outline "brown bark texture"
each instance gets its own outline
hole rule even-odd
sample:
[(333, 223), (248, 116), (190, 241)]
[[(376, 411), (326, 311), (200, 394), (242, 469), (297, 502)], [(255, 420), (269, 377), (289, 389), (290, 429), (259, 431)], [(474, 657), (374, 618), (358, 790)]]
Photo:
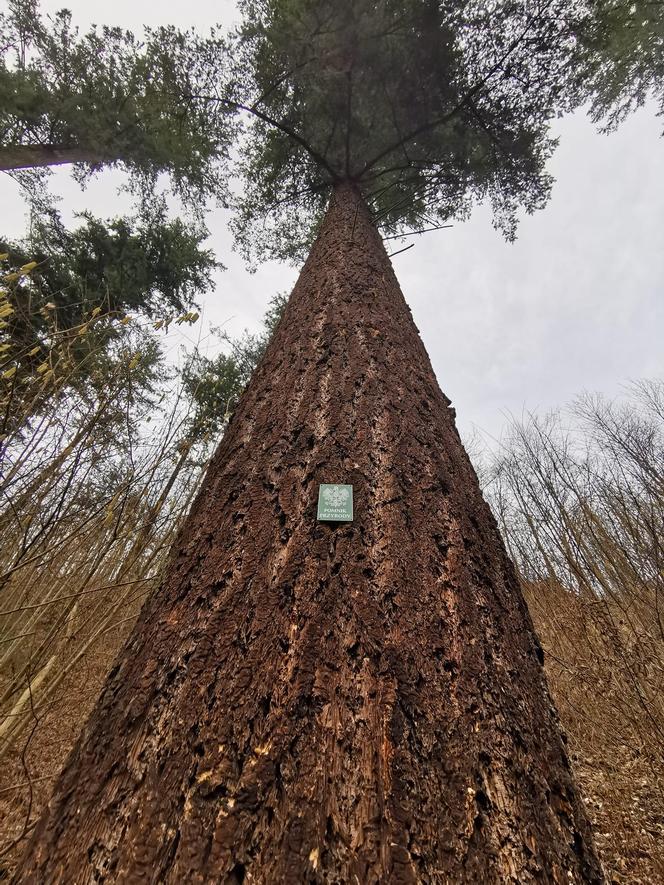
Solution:
[[(543, 675), (542, 655), (513, 569), (455, 427), (453, 410), (438, 384), (380, 238), (360, 195), (351, 185), (339, 185), (280, 325), (230, 424), (178, 543), (161, 591), (147, 602), (35, 832), (17, 879), (22, 882), (283, 883), (601, 883), (603, 877)], [(353, 483), (356, 517), (352, 523), (326, 524), (315, 521), (319, 483)]]

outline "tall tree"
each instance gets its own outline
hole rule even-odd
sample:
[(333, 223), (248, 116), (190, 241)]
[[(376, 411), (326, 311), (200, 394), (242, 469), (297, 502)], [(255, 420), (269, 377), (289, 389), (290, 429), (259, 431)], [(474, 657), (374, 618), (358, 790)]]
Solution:
[(404, 3), (341, 2), (332, 9), (317, 0), (292, 3), (244, 0), (246, 23), (230, 46), (236, 65), (230, 90), (196, 99), (253, 109), (246, 119), (248, 142), (241, 165), (245, 183), (234, 228), (247, 253), (304, 256), (326, 202), (330, 184), (344, 179), (359, 183), (382, 229), (392, 234), (466, 217), (474, 201), (490, 200), (496, 224), (509, 238), (515, 235), (518, 209), (533, 211), (545, 204), (552, 181), (543, 168), (555, 144), (546, 131), (562, 88), (560, 76), (573, 39), (564, 16), (564, 4), (553, 2), (499, 2), (488, 8), (481, 0), (447, 3), (420, 0)]
[[(196, 100), (250, 111), (242, 153), (247, 183), (237, 222), (245, 246), (296, 255), (318, 226), (317, 237), (277, 330), (229, 425), (175, 550), (161, 590), (149, 600), (57, 785), (18, 875), (36, 881), (147, 879), (156, 882), (602, 882), (602, 874), (543, 677), (542, 657), (517, 580), (454, 425), (454, 411), (440, 390), (378, 233), (376, 221), (394, 232), (463, 215), (473, 199), (491, 198), (499, 225), (512, 237), (518, 206), (533, 210), (546, 199), (547, 124), (557, 92), (556, 58), (565, 37), (555, 2), (473, 3), (267, 0), (243, 4), (247, 22), (235, 38), (236, 76)], [(353, 483), (356, 518), (343, 524), (316, 522), (317, 487), (324, 482)], [(260, 214), (273, 224), (252, 223)]]

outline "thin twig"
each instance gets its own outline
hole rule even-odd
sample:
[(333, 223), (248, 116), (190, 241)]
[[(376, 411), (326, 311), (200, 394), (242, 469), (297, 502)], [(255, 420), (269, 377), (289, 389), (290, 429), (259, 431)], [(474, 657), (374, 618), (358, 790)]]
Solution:
[(436, 231), (442, 229), (452, 228), (454, 226), (450, 224), (445, 224), (414, 231), (410, 231), (406, 233), (390, 235), (382, 238), (385, 241), (423, 234), (427, 232)]
[(414, 247), (415, 243), (413, 243), (408, 246), (407, 246), (402, 249), (398, 250), (395, 252), (388, 254), (387, 258), (390, 258), (408, 250)]

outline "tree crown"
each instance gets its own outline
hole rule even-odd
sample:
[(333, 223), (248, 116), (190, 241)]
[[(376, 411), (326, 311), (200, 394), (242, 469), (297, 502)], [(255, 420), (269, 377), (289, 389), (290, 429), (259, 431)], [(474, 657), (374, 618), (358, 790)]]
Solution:
[(212, 195), (224, 198), (226, 155), (232, 127), (226, 108), (200, 104), (192, 97), (222, 70), (225, 58), (215, 32), (205, 39), (172, 27), (146, 29), (142, 41), (118, 27), (94, 27), (84, 35), (73, 25), (67, 9), (49, 17), (40, 15), (37, 0), (9, 0), (7, 16), (0, 26), (0, 168), (7, 169), (75, 162), (82, 179), (102, 166), (120, 165), (129, 172), (133, 188), (145, 197), (152, 194), (159, 176), (166, 173), (175, 192), (187, 205), (195, 208)]
[(245, 182), (234, 231), (246, 250), (298, 257), (310, 239), (330, 185), (339, 180), (352, 180), (362, 188), (383, 228), (393, 233), (437, 224), (466, 215), (473, 202), (488, 199), (493, 206), (495, 223), (509, 239), (514, 236), (518, 210), (534, 211), (546, 202), (551, 182), (544, 165), (554, 145), (547, 131), (559, 94), (558, 74), (570, 37), (557, 2), (465, 2), (341, 0), (333, 5), (318, 0), (244, 0), (245, 22), (230, 39), (229, 50), (234, 62), (232, 77), (206, 99), (246, 113), (245, 140), (240, 167)]

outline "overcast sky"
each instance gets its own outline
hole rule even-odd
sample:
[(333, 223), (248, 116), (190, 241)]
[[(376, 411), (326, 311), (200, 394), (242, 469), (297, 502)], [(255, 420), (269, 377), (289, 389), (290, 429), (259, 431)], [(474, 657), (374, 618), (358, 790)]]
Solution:
[[(507, 245), (491, 227), (489, 213), (480, 208), (469, 222), (413, 239), (416, 247), (394, 258), (395, 268), (442, 387), (455, 404), (460, 428), (466, 436), (475, 427), (492, 437), (499, 437), (508, 413), (552, 409), (586, 390), (615, 396), (630, 379), (664, 376), (664, 139), (659, 138), (664, 122), (647, 109), (631, 117), (616, 134), (600, 136), (582, 114), (566, 118), (555, 127), (561, 142), (549, 167), (556, 180), (551, 200), (546, 209), (521, 221), (518, 242)], [(297, 271), (287, 266), (270, 263), (251, 276), (231, 249), (225, 212), (215, 211), (209, 216), (210, 244), (229, 270), (218, 276), (216, 291), (204, 300), (205, 323), (225, 326), (232, 334), (257, 327), (270, 295), (291, 288)], [(122, 26), (140, 32), (142, 25), (173, 24), (204, 29), (218, 21), (227, 26), (235, 16), (233, 3), (196, 0), (172, 6), (148, 0), (48, 2), (41, 7), (52, 11), (66, 4), (82, 29), (95, 22)], [(82, 194), (62, 169), (53, 176), (51, 189), (63, 195), (62, 210), (66, 218), (85, 208), (104, 218), (128, 212), (128, 201), (115, 193), (118, 179), (106, 172)], [(5, 236), (21, 236), (25, 229), (25, 207), (19, 191), (8, 176), (0, 174), (0, 229)]]

